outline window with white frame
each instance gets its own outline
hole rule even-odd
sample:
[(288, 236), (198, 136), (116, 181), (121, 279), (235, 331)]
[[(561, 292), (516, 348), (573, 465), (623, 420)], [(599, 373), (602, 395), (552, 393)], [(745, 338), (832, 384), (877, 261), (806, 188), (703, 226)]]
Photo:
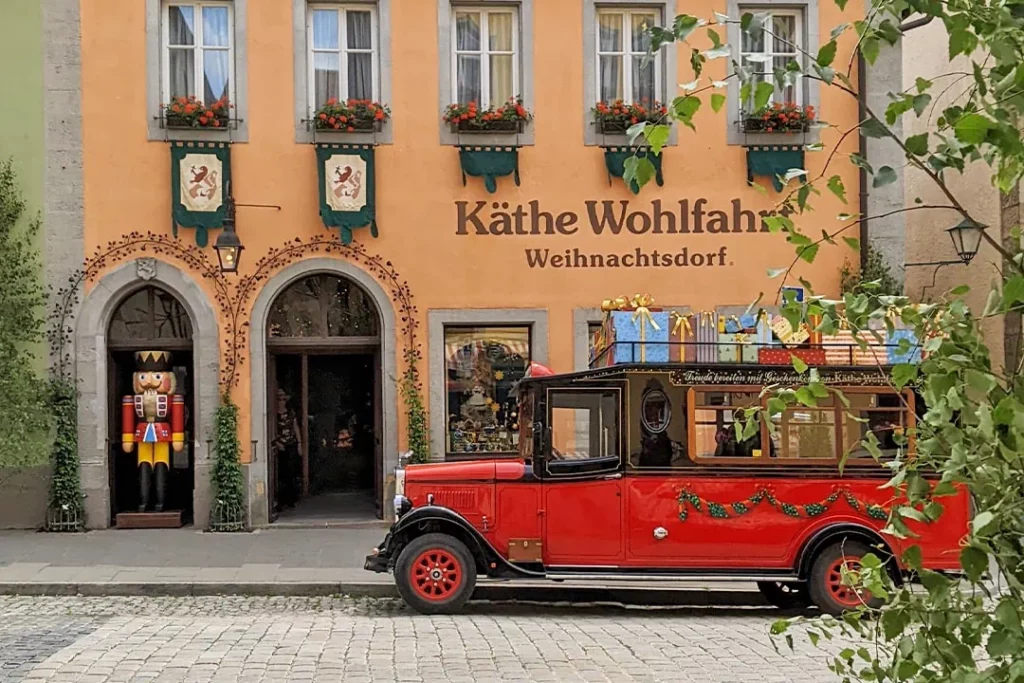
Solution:
[(486, 8), (459, 6), (453, 9), (452, 40), (454, 55), (452, 62), (452, 98), (460, 104), (476, 102), (481, 109), (499, 105), (520, 94), (519, 33), (519, 13), (514, 7)]
[(597, 14), (597, 90), (600, 102), (612, 102), (620, 99), (630, 103), (645, 103), (649, 105), (661, 98), (661, 59), (645, 60), (650, 44), (649, 28), (660, 24), (660, 13), (656, 10), (635, 8), (631, 9), (600, 9)]
[(355, 99), (376, 101), (379, 96), (379, 69), (376, 7), (364, 4), (351, 6), (337, 5), (311, 5), (308, 13), (307, 42), (310, 50), (309, 63), (309, 77), (310, 111), (315, 110), (333, 98), (339, 100)]
[[(803, 35), (803, 12), (798, 9), (777, 9), (765, 10), (742, 8), (744, 12), (754, 12), (762, 21), (759, 30), (742, 33), (741, 43), (741, 63), (753, 72), (750, 101), (743, 103), (744, 110), (750, 112), (753, 108), (753, 95), (759, 82), (765, 81), (774, 83), (774, 70), (785, 70), (788, 63), (794, 60), (802, 63)], [(770, 102), (803, 104), (799, 79), (781, 90), (775, 82), (776, 87)]]
[(234, 35), (232, 6), (230, 2), (169, 2), (164, 4), (162, 25), (163, 41), (163, 101), (167, 102), (174, 98), (194, 96), (209, 106), (220, 99), (232, 101), (234, 92)]

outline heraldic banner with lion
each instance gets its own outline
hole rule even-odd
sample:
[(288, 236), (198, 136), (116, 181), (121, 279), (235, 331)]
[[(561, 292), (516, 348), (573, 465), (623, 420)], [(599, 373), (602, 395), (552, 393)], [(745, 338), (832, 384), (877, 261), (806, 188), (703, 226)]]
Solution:
[(326, 227), (339, 229), (341, 240), (345, 245), (351, 243), (353, 229), (369, 226), (373, 237), (377, 237), (378, 233), (375, 218), (375, 175), (374, 150), (373, 146), (340, 144), (318, 144), (316, 148), (319, 182), (320, 215)]
[(195, 238), (198, 246), (205, 247), (208, 242), (208, 230), (222, 227), (227, 213), (227, 198), (230, 186), (230, 146), (224, 143), (179, 142), (171, 145), (171, 172), (172, 214), (175, 236), (179, 226), (196, 229)]

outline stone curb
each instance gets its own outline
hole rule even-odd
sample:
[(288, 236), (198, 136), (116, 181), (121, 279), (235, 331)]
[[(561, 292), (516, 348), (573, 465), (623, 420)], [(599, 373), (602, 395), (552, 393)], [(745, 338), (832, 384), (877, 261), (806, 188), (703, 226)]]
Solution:
[[(133, 596), (156, 597), (224, 596), (271, 597), (322, 597), (339, 595), (369, 598), (396, 598), (400, 595), (392, 582), (193, 582), (169, 581), (165, 582), (93, 582), (71, 583), (43, 582), (0, 582), (0, 595), (41, 596)], [(474, 593), (473, 600), (549, 602), (610, 602), (617, 603), (686, 606), (762, 607), (766, 604), (759, 593), (738, 589), (722, 589), (608, 588), (572, 586), (561, 587), (505, 582), (479, 585)]]

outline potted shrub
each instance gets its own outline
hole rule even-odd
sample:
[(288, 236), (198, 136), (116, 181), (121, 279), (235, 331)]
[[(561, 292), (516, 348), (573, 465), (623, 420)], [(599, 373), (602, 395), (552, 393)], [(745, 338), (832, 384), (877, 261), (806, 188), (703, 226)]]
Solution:
[(532, 114), (524, 107), (521, 98), (511, 98), (505, 103), (497, 107), (490, 107), (485, 110), (480, 110), (475, 101), (467, 104), (452, 104), (447, 107), (443, 116), (443, 120), (450, 125), (453, 132), (466, 133), (478, 132), (511, 133), (521, 132), (523, 124), (532, 119)]
[(805, 132), (815, 120), (816, 113), (814, 107), (809, 105), (803, 107), (791, 102), (770, 104), (746, 117), (744, 127), (746, 132), (782, 133)]
[(379, 130), (383, 124), (390, 116), (391, 112), (388, 105), (368, 100), (347, 99), (343, 103), (332, 97), (314, 113), (313, 124), (316, 130), (329, 130), (344, 132), (367, 132)]
[(643, 103), (624, 103), (621, 99), (610, 103), (604, 102), (598, 102), (592, 110), (599, 130), (602, 134), (624, 134), (633, 125), (641, 122), (664, 123), (667, 109), (662, 103), (655, 101), (652, 107)]
[(165, 123), (168, 128), (226, 128), (230, 119), (230, 111), (233, 107), (224, 97), (209, 105), (192, 95), (176, 97), (170, 102), (163, 106), (162, 111)]

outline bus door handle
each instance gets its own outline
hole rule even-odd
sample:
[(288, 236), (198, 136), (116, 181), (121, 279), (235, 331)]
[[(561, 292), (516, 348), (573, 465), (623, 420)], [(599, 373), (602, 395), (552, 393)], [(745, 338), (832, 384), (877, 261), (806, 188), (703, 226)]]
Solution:
[(622, 478), (622, 473), (615, 473), (602, 476), (601, 479), (606, 480), (617, 480)]

